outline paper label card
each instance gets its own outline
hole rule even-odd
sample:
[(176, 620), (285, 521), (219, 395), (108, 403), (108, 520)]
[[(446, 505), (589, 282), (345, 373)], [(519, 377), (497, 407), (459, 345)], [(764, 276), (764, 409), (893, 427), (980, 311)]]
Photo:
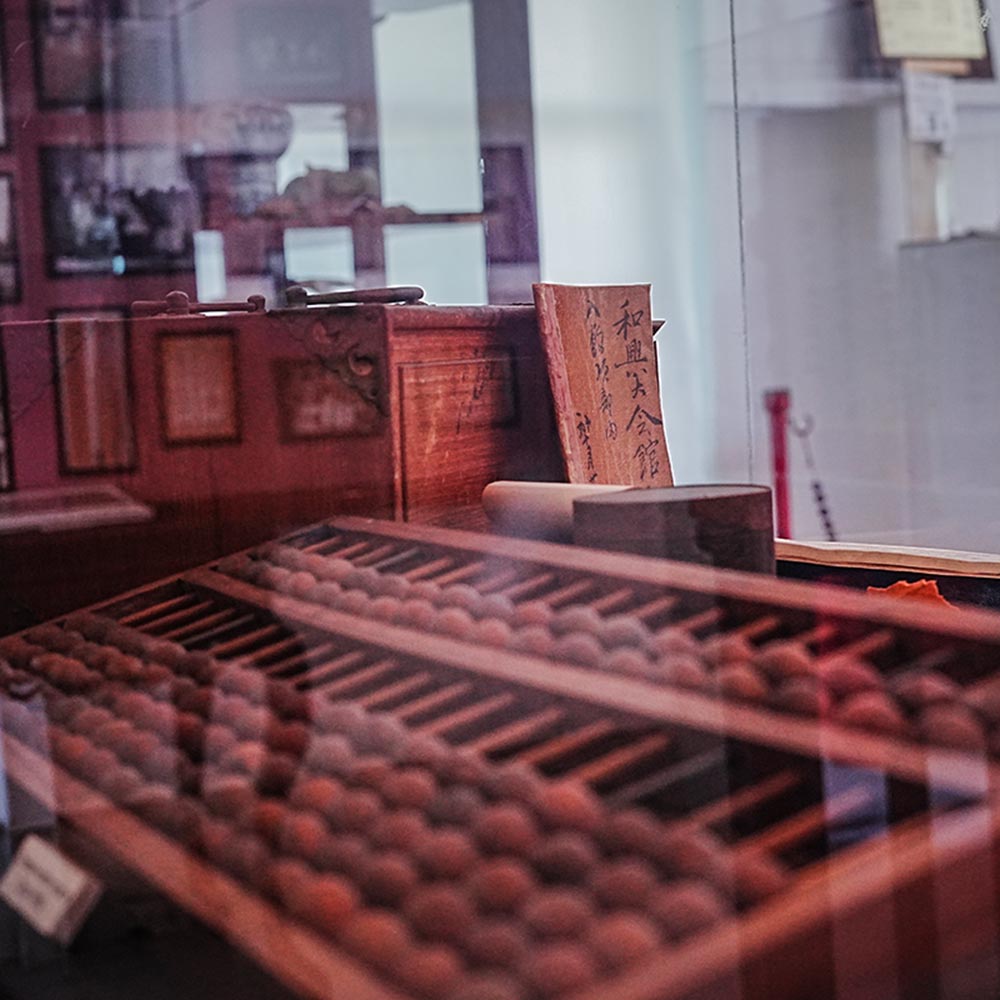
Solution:
[(885, 58), (916, 59), (983, 59), (987, 54), (986, 32), (988, 22), (980, 7), (979, 0), (875, 0), (875, 7), (880, 51)]
[(98, 881), (68, 858), (53, 845), (38, 835), (30, 834), (23, 840), (12, 862), (0, 881), (0, 897), (39, 933), (66, 945), (74, 938), (99, 898), (102, 890)]
[(541, 284), (534, 286), (540, 332), (544, 346), (560, 436), (570, 482), (647, 487), (671, 486), (673, 482), (661, 410), (649, 285), (584, 287)]

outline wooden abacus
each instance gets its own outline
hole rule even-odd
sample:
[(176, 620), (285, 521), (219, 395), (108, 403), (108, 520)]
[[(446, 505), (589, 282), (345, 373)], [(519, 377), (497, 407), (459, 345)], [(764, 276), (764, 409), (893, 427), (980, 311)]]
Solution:
[(924, 996), (936, 978), (961, 973), (989, 993), (996, 922), (994, 792), (1000, 619), (984, 613), (918, 609), (829, 589), (626, 556), (356, 519), (338, 519), (1, 642), (8, 776), (42, 797), (50, 755), (55, 811), (232, 940), (301, 996), (500, 998), (567, 996), (576, 1000), (829, 995), (845, 977), (871, 996), (893, 985)]

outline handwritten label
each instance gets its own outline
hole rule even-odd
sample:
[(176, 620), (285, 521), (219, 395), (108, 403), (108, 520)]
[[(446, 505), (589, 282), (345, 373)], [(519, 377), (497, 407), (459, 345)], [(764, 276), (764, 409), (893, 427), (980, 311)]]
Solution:
[(41, 934), (66, 945), (74, 938), (101, 894), (101, 884), (42, 837), (32, 834), (24, 839), (13, 861), (0, 881), (0, 897)]
[(571, 482), (651, 486), (671, 486), (672, 476), (663, 429), (651, 315), (649, 286), (587, 287), (535, 285), (535, 296), (562, 442)]

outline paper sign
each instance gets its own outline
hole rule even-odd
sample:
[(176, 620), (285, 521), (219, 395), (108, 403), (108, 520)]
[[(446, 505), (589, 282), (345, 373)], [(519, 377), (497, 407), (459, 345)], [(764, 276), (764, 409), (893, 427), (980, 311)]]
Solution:
[(101, 895), (101, 884), (42, 837), (32, 834), (24, 839), (14, 859), (0, 882), (0, 897), (43, 936), (50, 937), (65, 945), (73, 939)]
[(933, 143), (950, 143), (957, 131), (957, 122), (954, 83), (949, 77), (928, 73), (905, 71), (903, 75), (907, 128), (910, 141)]
[(559, 430), (570, 482), (650, 487), (672, 486), (672, 474), (663, 427), (648, 285), (588, 287), (541, 284), (534, 287), (539, 326), (546, 355)]
[(987, 56), (986, 29), (988, 23), (980, 8), (979, 0), (875, 0), (875, 5), (880, 51), (885, 58), (916, 59), (981, 59)]

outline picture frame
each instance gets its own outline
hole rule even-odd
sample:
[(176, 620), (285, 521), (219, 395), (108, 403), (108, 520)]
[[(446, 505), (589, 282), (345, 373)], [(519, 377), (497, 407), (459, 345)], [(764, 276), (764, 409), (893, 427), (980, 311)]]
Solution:
[(159, 385), (162, 438), (166, 447), (201, 445), (238, 444), (241, 439), (238, 375), (237, 336), (234, 330), (219, 329), (193, 332), (161, 331), (157, 337), (157, 372)]
[(20, 303), (22, 296), (19, 254), (18, 249), (14, 183), (13, 174), (0, 172), (0, 306)]
[(38, 106), (46, 110), (73, 108), (98, 110), (102, 107), (103, 87), (102, 71), (103, 51), (103, 3), (79, 1), (60, 5), (50, 0), (31, 0), (31, 15), (35, 53), (35, 74)]
[(166, 147), (114, 147), (96, 148), (51, 146), (40, 149), (41, 184), (43, 189), (45, 242), (49, 274), (53, 277), (108, 275), (115, 276), (169, 274), (194, 271), (194, 233), (201, 228), (199, 199), (178, 152)]
[(6, 369), (2, 339), (0, 334), (0, 493), (9, 492), (15, 488), (11, 415)]
[(10, 147), (10, 135), (7, 106), (7, 70), (6, 47), (6, 23), (4, 14), (0, 11), (0, 150), (7, 151)]
[(143, 5), (127, 5), (118, 0), (30, 0), (35, 59), (35, 81), (38, 107), (43, 110), (114, 110), (171, 106), (174, 101), (177, 68), (173, 56), (172, 22), (168, 0), (144, 0)]
[(90, 310), (57, 310), (50, 314), (53, 373), (53, 383), (55, 387), (60, 470), (62, 475), (92, 475), (133, 472), (137, 467), (137, 447), (134, 418), (129, 333), (123, 309), (101, 307)]
[(279, 358), (271, 362), (279, 416), (279, 439), (284, 443), (306, 442), (315, 440), (377, 436), (382, 430), (382, 419), (375, 405), (345, 384), (338, 374), (317, 358)]

